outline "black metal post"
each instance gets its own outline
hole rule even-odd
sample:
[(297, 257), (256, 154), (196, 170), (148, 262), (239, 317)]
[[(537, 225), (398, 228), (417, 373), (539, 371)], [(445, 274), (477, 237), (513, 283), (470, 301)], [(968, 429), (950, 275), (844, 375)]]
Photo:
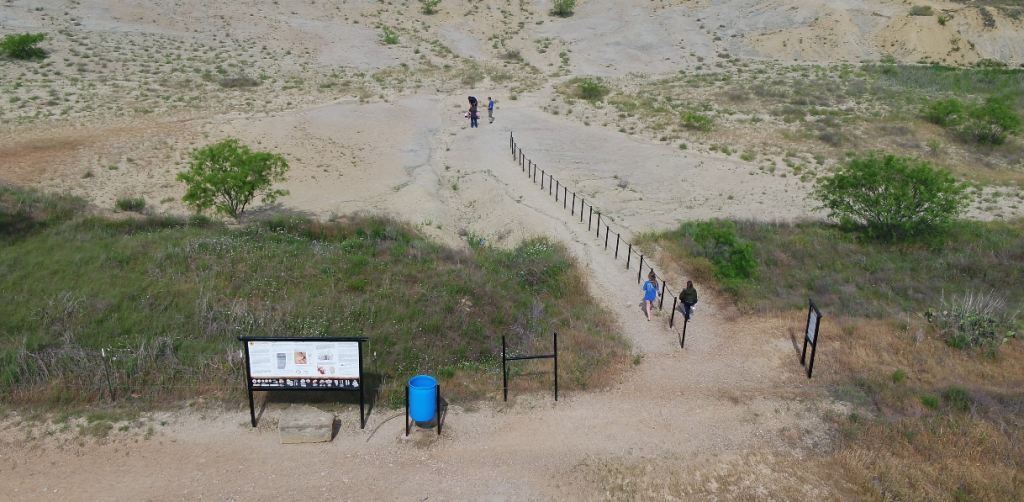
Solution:
[(688, 325), (689, 317), (690, 316), (686, 315), (684, 317), (684, 328), (681, 337), (681, 349), (685, 348), (685, 341), (686, 333)]
[(674, 298), (673, 302), (672, 313), (670, 319), (670, 327), (674, 327), (674, 318), (677, 308), (677, 304), (678, 298)]
[(573, 200), (571, 212), (571, 215), (574, 215), (576, 196), (575, 191), (573, 194)]
[(534, 165), (532, 177), (533, 179), (533, 181), (536, 185), (536, 165)]
[(406, 424), (406, 437), (409, 437), (410, 433), (410, 423), (409, 419), (410, 411), (409, 412), (410, 406), (410, 388), (408, 384), (406, 386), (406, 414), (405, 418)]
[(641, 284), (642, 270), (644, 257), (642, 253), (640, 255), (640, 261), (638, 269), (638, 284)]
[(584, 200), (581, 196), (581, 210), (580, 221), (582, 224), (583, 220), (583, 210), (585, 206), (585, 198)]
[(441, 402), (440, 393), (440, 385), (439, 382), (436, 386), (435, 403), (435, 413), (437, 425), (438, 436), (440, 436), (442, 427), (441, 415), (440, 400)]
[[(364, 396), (365, 382), (361, 381), (359, 383), (360, 403), (360, 409), (361, 429), (364, 429), (366, 424), (365, 411), (365, 400)], [(357, 343), (359, 362), (359, 375), (361, 380), (363, 375), (362, 342)]]
[(558, 194), (560, 187), (560, 181), (556, 180), (556, 188), (554, 191), (555, 200), (557, 203), (558, 199), (559, 201)]
[(554, 332), (554, 371), (555, 393), (555, 400), (557, 403), (558, 397), (558, 353), (557, 332)]
[(513, 146), (514, 144), (514, 139), (513, 134), (510, 130), (510, 146)]
[(620, 234), (617, 233), (617, 238), (615, 252), (615, 259), (617, 259), (617, 257), (619, 249), (620, 238)]
[(546, 171), (542, 170), (541, 183), (541, 189), (543, 189), (544, 188), (544, 184), (545, 172)]
[(607, 225), (606, 224), (605, 241), (605, 250), (609, 249), (608, 248), (609, 234), (609, 229)]
[(663, 310), (664, 296), (666, 292), (666, 281), (664, 280), (662, 281), (661, 296), (659, 304), (659, 310)]
[(246, 379), (246, 385), (248, 390), (248, 394), (252, 427), (256, 427), (256, 421), (254, 405), (254, 400), (250, 364), (249, 348), (248, 343), (245, 343), (245, 357)]
[(600, 236), (601, 217), (601, 213), (599, 211), (598, 214), (598, 219), (596, 229), (596, 237), (599, 238)]
[(590, 231), (592, 227), (593, 207), (592, 205), (590, 208), (588, 219), (588, 232)]
[(817, 337), (816, 333), (815, 341), (812, 345), (810, 360), (808, 366), (808, 378), (810, 379), (812, 375), (814, 362), (816, 353)]
[(563, 187), (563, 209), (565, 209), (567, 204), (568, 196), (567, 187)]
[(503, 334), (502, 339), (502, 363), (503, 379), (503, 383), (504, 401), (507, 402), (507, 394), (508, 390), (507, 381), (506, 358), (506, 351), (505, 338)]
[(630, 267), (631, 256), (632, 254), (631, 249), (631, 245), (630, 243), (627, 252), (627, 258), (626, 269), (628, 270)]
[[(549, 177), (548, 187), (549, 189), (549, 196), (551, 196), (552, 188), (553, 175), (548, 175)], [(557, 196), (557, 192), (555, 192), (556, 194)]]

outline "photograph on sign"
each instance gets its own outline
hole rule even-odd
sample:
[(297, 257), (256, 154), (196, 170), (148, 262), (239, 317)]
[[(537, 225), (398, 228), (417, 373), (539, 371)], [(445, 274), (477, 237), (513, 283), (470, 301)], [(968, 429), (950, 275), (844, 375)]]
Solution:
[(249, 340), (248, 347), (251, 384), (255, 388), (313, 388), (336, 389), (358, 389), (360, 385), (359, 358), (359, 342), (291, 341), (255, 341)]
[(818, 317), (816, 312), (812, 309), (808, 318), (807, 331), (806, 335), (808, 340), (813, 344), (815, 343), (815, 338), (817, 325), (817, 321)]

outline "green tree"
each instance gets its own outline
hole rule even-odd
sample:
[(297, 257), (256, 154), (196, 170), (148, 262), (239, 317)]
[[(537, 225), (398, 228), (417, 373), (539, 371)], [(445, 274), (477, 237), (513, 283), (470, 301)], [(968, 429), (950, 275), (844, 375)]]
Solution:
[(951, 99), (935, 101), (923, 110), (924, 117), (928, 121), (945, 128), (956, 127), (962, 124), (967, 107), (957, 99), (953, 98)]
[(966, 208), (969, 201), (966, 184), (958, 182), (948, 171), (934, 168), (930, 163), (917, 159), (872, 152), (868, 155), (851, 159), (830, 178), (825, 178), (812, 192), (811, 197), (822, 203), (830, 218), (862, 226), (871, 237), (887, 239), (902, 239), (926, 236), (930, 232), (942, 230), (958, 218)]
[(273, 182), (283, 182), (289, 166), (282, 156), (266, 152), (254, 152), (236, 139), (228, 139), (194, 151), (189, 169), (178, 174), (177, 179), (185, 183), (187, 188), (183, 201), (198, 212), (213, 208), (216, 212), (236, 218), (250, 205), (257, 196), (262, 196), (263, 203), (274, 203), (279, 196), (288, 195), (288, 190), (272, 190)]
[(32, 59), (42, 59), (46, 57), (46, 52), (37, 45), (48, 36), (44, 33), (33, 34), (25, 33), (23, 34), (10, 34), (5, 36), (0, 42), (0, 52), (12, 58), (27, 60)]
[(422, 6), (421, 9), (422, 13), (429, 15), (435, 14), (437, 12), (437, 8), (441, 1), (442, 0), (419, 0)]
[(573, 15), (576, 4), (576, 0), (555, 0), (553, 6), (551, 13), (556, 16), (563, 17), (568, 17)]

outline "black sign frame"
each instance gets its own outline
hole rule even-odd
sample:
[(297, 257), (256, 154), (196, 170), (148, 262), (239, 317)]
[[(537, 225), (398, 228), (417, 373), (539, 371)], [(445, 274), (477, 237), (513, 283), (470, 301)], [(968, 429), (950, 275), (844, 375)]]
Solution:
[[(812, 375), (817, 345), (820, 334), (819, 329), (822, 316), (813, 300), (809, 298), (809, 307), (803, 347), (800, 364), (807, 367), (807, 377), (810, 379)], [(811, 346), (810, 361), (805, 363), (807, 354), (807, 347), (809, 343)], [(812, 330), (812, 320), (813, 321), (813, 332)]]
[[(256, 337), (240, 336), (236, 339), (242, 342), (245, 349), (245, 372), (252, 427), (256, 427), (257, 423), (256, 418), (253, 391), (336, 391), (359, 392), (360, 410), (360, 429), (364, 429), (366, 424), (365, 409), (365, 381), (363, 371), (363, 344), (370, 339), (366, 337)], [(262, 342), (358, 342), (359, 374), (359, 384), (358, 389), (342, 388), (302, 387), (277, 387), (267, 388), (254, 386), (251, 374), (249, 346), (247, 342), (251, 341)]]

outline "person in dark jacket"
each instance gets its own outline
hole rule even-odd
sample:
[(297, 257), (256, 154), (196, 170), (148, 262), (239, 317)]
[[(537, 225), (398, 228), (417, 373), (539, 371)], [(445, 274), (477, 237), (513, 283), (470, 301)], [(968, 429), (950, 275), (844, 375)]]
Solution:
[(687, 281), (686, 289), (681, 292), (679, 298), (683, 305), (683, 311), (686, 319), (689, 320), (692, 310), (694, 310), (695, 306), (698, 301), (697, 293), (691, 281)]
[(475, 97), (469, 97), (470, 107), (469, 112), (471, 123), (471, 128), (478, 127), (478, 103)]

